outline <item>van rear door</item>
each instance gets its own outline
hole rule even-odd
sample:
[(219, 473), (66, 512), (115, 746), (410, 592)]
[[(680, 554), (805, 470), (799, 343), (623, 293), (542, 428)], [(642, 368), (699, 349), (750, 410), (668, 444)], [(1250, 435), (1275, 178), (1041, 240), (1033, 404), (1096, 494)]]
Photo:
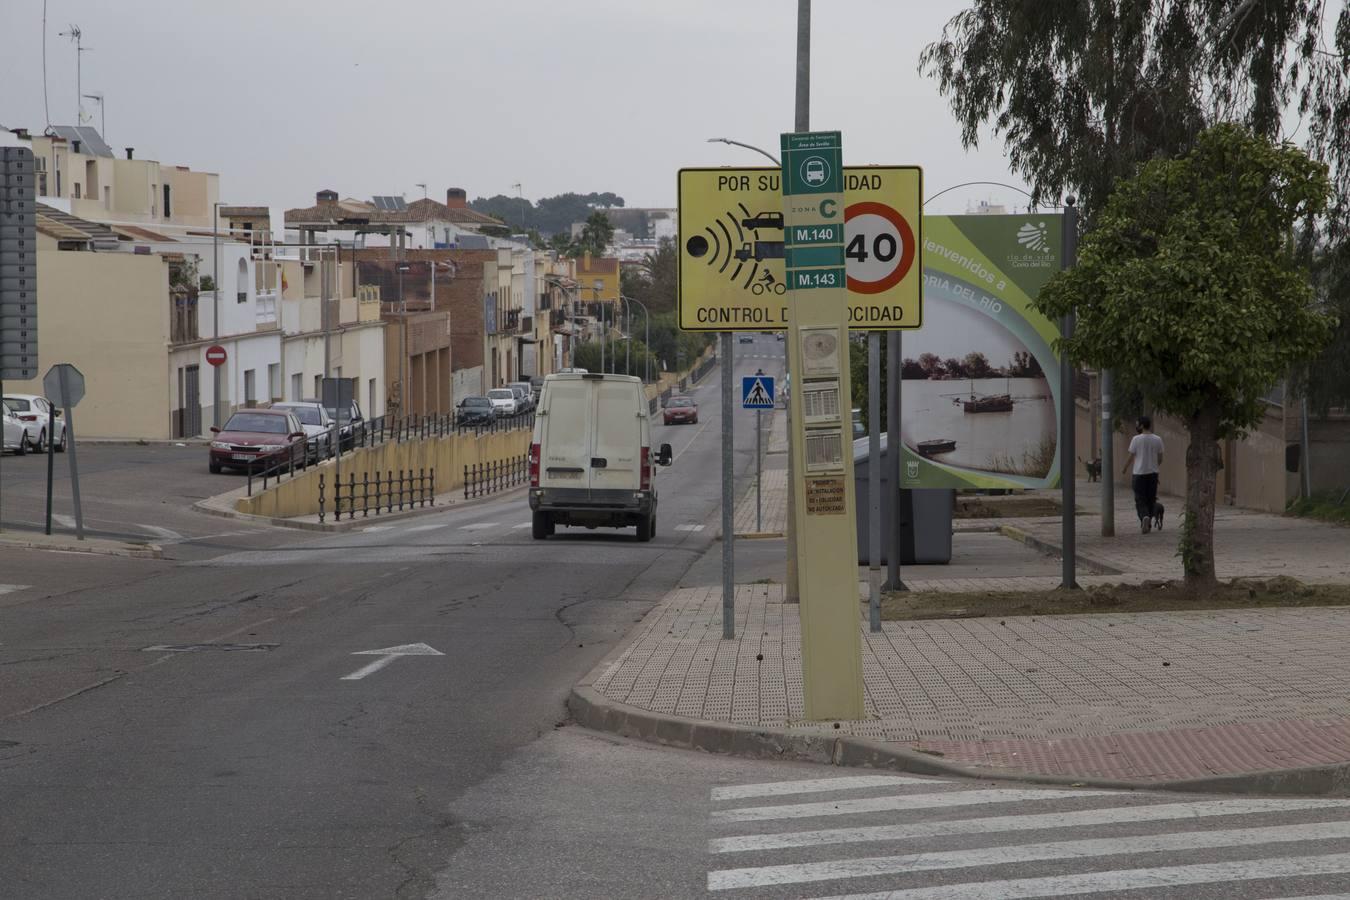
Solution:
[(547, 415), (540, 418), (541, 442), (540, 487), (588, 490), (590, 485), (591, 454), (590, 437), (595, 406), (590, 383), (581, 378), (551, 380), (547, 392)]
[(641, 487), (640, 456), (643, 443), (641, 424), (641, 407), (637, 383), (622, 380), (592, 380), (594, 387), (594, 419), (590, 485), (593, 490), (617, 490), (636, 491)]

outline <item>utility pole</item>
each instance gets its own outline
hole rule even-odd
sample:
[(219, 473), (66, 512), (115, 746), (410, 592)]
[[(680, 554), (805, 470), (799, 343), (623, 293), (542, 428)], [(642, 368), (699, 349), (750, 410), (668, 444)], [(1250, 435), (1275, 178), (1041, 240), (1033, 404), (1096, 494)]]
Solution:
[[(214, 202), (213, 207), (213, 273), (212, 332), (213, 344), (218, 343), (219, 337), (219, 310), (221, 298), (219, 264), (220, 258), (218, 216), (220, 202)], [(213, 424), (218, 428), (224, 426), (221, 407), (222, 397), (221, 366), (213, 364)]]

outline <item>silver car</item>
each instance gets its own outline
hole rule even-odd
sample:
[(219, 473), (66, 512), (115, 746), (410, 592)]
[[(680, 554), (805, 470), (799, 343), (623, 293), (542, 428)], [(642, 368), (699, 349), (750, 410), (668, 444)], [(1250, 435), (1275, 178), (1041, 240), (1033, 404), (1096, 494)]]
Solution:
[(288, 401), (272, 403), (272, 408), (288, 410), (295, 414), (305, 432), (309, 458), (315, 461), (326, 458), (332, 454), (333, 444), (332, 433), (335, 422), (322, 403), (311, 401)]

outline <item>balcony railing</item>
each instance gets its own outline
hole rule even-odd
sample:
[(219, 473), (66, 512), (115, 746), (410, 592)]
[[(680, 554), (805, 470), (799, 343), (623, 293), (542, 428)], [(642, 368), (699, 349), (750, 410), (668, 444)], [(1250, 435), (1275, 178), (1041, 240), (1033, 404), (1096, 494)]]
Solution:
[(277, 322), (277, 308), (278, 296), (276, 290), (257, 293), (256, 301), (256, 325), (261, 328), (274, 326)]

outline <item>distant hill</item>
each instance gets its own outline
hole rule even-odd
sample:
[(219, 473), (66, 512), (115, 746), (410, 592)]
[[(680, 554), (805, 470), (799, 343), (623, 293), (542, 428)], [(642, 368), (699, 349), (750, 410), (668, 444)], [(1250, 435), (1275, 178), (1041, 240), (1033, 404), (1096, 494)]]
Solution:
[(551, 197), (541, 198), (536, 205), (527, 199), (499, 194), (491, 197), (476, 197), (469, 205), (475, 210), (495, 217), (506, 223), (513, 229), (535, 229), (545, 236), (568, 231), (572, 223), (585, 221), (595, 207), (624, 207), (623, 197), (607, 192), (593, 194), (566, 193)]

